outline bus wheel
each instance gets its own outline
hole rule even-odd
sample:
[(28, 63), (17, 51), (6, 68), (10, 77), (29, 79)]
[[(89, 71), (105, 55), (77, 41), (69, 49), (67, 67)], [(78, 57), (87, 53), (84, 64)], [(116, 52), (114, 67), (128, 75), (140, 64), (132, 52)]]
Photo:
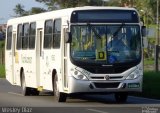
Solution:
[(29, 87), (26, 87), (25, 77), (24, 76), (24, 72), (22, 72), (22, 77), (21, 81), (22, 93), (25, 97), (26, 96), (30, 95), (31, 91)]
[(54, 88), (54, 95), (58, 101), (59, 102), (66, 102), (67, 96), (67, 94), (62, 92), (59, 92), (58, 79), (56, 75), (54, 78), (54, 86), (53, 84)]
[(115, 98), (117, 102), (122, 103), (126, 102), (127, 101), (128, 93), (124, 92), (118, 92), (120, 93), (115, 93)]
[(30, 93), (35, 96), (38, 96), (40, 92), (35, 88), (30, 88), (31, 93), (30, 91)]

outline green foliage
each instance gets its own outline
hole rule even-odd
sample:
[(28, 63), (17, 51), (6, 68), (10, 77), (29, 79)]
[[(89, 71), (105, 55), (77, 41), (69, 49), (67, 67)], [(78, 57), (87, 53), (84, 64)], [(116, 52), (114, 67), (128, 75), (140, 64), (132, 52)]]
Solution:
[(0, 41), (0, 49), (4, 49), (5, 43), (5, 41)]
[(37, 14), (40, 13), (45, 12), (47, 11), (43, 8), (35, 7), (33, 7), (29, 10), (28, 11), (24, 10), (24, 6), (20, 4), (17, 4), (14, 9), (13, 9), (16, 14), (16, 18), (18, 15), (18, 17), (25, 16), (33, 14)]
[(147, 58), (145, 60), (144, 58), (144, 63), (145, 67), (147, 65), (154, 65), (154, 58)]
[(5, 66), (4, 65), (0, 65), (0, 78), (5, 78)]
[(41, 13), (47, 11), (45, 9), (37, 7), (32, 7), (31, 12), (30, 10), (30, 14), (36, 14)]
[(160, 79), (160, 72), (149, 71), (145, 71), (144, 73), (143, 80), (143, 89), (142, 93), (132, 93), (131, 95), (143, 97), (156, 99), (160, 99), (160, 81), (159, 83)]
[(160, 72), (156, 72), (158, 73), (151, 71), (147, 72), (145, 72), (144, 75), (144, 81), (142, 82), (144, 82), (143, 86), (143, 90), (142, 94), (144, 97), (155, 98), (160, 99), (160, 91), (159, 93), (160, 89)]
[(20, 4), (17, 4), (14, 9), (13, 9), (16, 14), (16, 16), (23, 16), (25, 13), (24, 6)]
[[(152, 9), (153, 17), (156, 18), (157, 6), (156, 8), (157, 2), (157, 0), (147, 0), (150, 2), (148, 3), (150, 8)], [(159, 8), (160, 10), (160, 6), (159, 4)]]
[(72, 7), (83, 6), (87, 5), (92, 6), (100, 6), (104, 3), (103, 2), (102, 0), (36, 0), (37, 2), (44, 3), (48, 8), (48, 10), (53, 10), (61, 8), (67, 8)]
[(148, 38), (148, 42), (151, 44), (155, 44), (156, 38)]
[[(0, 64), (0, 78), (4, 78), (5, 76), (5, 66)], [(5, 43), (5, 41), (0, 41), (0, 50), (4, 49)]]

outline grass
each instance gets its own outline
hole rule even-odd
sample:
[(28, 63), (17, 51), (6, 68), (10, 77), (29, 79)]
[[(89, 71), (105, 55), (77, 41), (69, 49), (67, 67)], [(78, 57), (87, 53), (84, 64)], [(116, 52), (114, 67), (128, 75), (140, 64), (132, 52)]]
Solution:
[[(0, 78), (5, 78), (5, 65), (0, 64)], [(0, 50), (4, 49), (5, 44), (5, 40), (1, 41), (0, 42)]]
[(144, 59), (144, 63), (145, 67), (147, 65), (154, 65), (154, 59), (152, 58), (148, 59)]
[(145, 71), (144, 73), (143, 82), (143, 92), (141, 93), (134, 93), (134, 95), (144, 97), (156, 99), (160, 99), (160, 72), (149, 71)]
[(4, 41), (0, 41), (0, 49), (3, 49), (5, 45), (5, 41), (3, 40)]
[(144, 72), (143, 90), (142, 94), (144, 97), (148, 97), (153, 98), (160, 99), (160, 72), (156, 72), (158, 73), (151, 71), (147, 72)]
[(0, 65), (0, 78), (5, 78), (5, 66), (4, 65)]

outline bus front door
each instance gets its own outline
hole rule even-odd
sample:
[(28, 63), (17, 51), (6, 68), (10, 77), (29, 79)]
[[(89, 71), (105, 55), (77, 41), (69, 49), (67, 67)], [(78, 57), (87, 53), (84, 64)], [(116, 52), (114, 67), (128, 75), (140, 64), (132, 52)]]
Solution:
[(15, 66), (15, 46), (16, 36), (16, 32), (12, 32), (12, 36), (10, 40), (11, 40), (11, 49), (6, 50), (6, 59), (8, 63), (6, 65), (6, 79), (12, 84), (16, 84), (17, 81), (16, 80), (15, 70), (14, 72), (15, 68), (14, 70)]
[[(63, 50), (62, 48), (63, 54), (63, 82), (64, 90), (67, 91), (68, 89), (68, 69), (67, 58), (67, 54), (68, 48), (67, 47), (67, 43), (65, 43), (64, 39), (63, 41)], [(63, 34), (65, 34), (67, 30), (67, 28), (63, 28)], [(65, 40), (65, 35), (63, 36), (64, 38)], [(64, 25), (64, 27), (65, 27), (65, 26)]]
[(41, 63), (42, 49), (42, 36), (43, 30), (44, 29), (40, 28), (38, 29), (37, 30), (37, 39), (36, 43), (37, 41), (36, 47), (37, 45), (36, 50), (36, 54), (37, 52), (36, 57), (36, 71), (37, 81), (37, 85), (38, 87), (41, 86)]

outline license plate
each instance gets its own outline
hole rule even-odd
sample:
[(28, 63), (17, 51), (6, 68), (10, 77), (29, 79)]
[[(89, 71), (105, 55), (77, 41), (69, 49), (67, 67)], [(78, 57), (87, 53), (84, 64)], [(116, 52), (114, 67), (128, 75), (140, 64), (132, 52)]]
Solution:
[(140, 84), (138, 83), (128, 83), (128, 88), (139, 88), (140, 86)]

